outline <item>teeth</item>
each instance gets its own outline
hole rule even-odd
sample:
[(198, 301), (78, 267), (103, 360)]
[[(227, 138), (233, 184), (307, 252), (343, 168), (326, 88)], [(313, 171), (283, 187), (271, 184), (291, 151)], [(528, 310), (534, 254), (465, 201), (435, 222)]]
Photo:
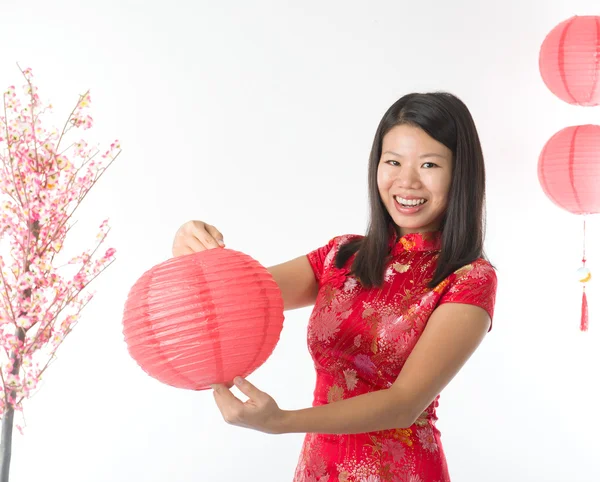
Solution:
[(396, 201), (401, 204), (403, 205), (410, 206), (416, 206), (424, 203), (427, 201), (424, 199), (410, 200), (395, 196)]

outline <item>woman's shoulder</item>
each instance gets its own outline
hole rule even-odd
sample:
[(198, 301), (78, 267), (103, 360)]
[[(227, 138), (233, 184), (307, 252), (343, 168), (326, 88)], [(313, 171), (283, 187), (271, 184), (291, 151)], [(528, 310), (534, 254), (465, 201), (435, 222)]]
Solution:
[(486, 259), (482, 257), (480, 257), (454, 271), (450, 278), (451, 283), (461, 285), (461, 284), (480, 285), (484, 284), (496, 286), (497, 282), (497, 276), (495, 267)]
[(474, 270), (478, 272), (483, 273), (495, 274), (496, 270), (494, 266), (492, 265), (490, 261), (482, 257), (480, 257), (462, 267), (457, 270), (459, 273), (461, 270), (468, 271)]
[(497, 280), (496, 271), (493, 265), (487, 260), (483, 258), (479, 258), (465, 265), (453, 272), (443, 283), (439, 304), (450, 302), (464, 303), (479, 306), (486, 310), (493, 320), (497, 286)]
[(341, 246), (350, 242), (358, 240), (362, 240), (364, 237), (364, 235), (354, 234), (345, 234), (337, 236), (334, 239), (336, 245)]
[(365, 237), (363, 235), (355, 234), (341, 234), (329, 239), (329, 241), (318, 249), (326, 250), (328, 252), (333, 250), (337, 251), (341, 246), (357, 240), (361, 240)]
[(334, 260), (341, 247), (342, 246), (354, 240), (360, 239), (364, 236), (353, 234), (343, 234), (332, 237), (327, 243), (312, 250), (308, 255), (309, 259), (313, 264), (318, 265), (322, 268), (327, 268)]
[(484, 267), (494, 269), (494, 268), (490, 261), (483, 257), (479, 257), (467, 263), (466, 263), (457, 270), (473, 268), (474, 267), (480, 267), (483, 269)]

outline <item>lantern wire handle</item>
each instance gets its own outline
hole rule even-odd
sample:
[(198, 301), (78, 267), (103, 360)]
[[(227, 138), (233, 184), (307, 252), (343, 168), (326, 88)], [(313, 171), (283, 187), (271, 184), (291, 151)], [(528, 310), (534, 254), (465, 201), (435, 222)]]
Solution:
[[(589, 276), (582, 280), (583, 286), (581, 318), (580, 331), (587, 331), (589, 326), (589, 316), (587, 299), (585, 287), (585, 282), (589, 281)], [(583, 219), (583, 256), (582, 260), (584, 271), (585, 273), (586, 254), (585, 250), (586, 246), (586, 220), (584, 214)]]

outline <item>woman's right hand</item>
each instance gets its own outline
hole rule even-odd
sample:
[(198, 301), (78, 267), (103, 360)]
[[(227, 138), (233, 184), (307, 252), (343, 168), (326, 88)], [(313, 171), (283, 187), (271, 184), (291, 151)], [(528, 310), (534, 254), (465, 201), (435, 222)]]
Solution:
[[(267, 268), (280, 289), (283, 298), (285, 310), (289, 310), (314, 305), (319, 287), (307, 256), (303, 255), (289, 261)], [(217, 228), (201, 221), (193, 220), (185, 223), (177, 231), (173, 243), (172, 252), (175, 257), (215, 248), (224, 247), (223, 236)]]
[(172, 253), (174, 257), (193, 253), (209, 249), (224, 247), (223, 236), (217, 228), (201, 221), (193, 220), (185, 223), (176, 232), (172, 248)]

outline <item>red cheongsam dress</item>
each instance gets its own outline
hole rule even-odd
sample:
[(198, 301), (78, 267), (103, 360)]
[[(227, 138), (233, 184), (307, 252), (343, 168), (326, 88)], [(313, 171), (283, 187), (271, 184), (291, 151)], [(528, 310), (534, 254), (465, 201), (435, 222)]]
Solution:
[[(487, 261), (480, 259), (457, 270), (434, 288), (426, 287), (433, 275), (441, 244), (441, 232), (390, 236), (391, 258), (385, 269), (384, 285), (380, 288), (364, 289), (349, 272), (354, 254), (342, 269), (335, 268), (334, 259), (340, 246), (358, 235), (337, 236), (326, 245), (309, 253), (308, 258), (319, 285), (319, 291), (308, 325), (308, 345), (317, 374), (313, 405), (321, 405), (390, 387), (399, 374), (435, 308), (443, 303), (454, 302), (476, 305), (486, 310), (493, 317), (497, 281), (494, 269)], [(450, 480), (439, 431), (436, 427), (438, 396), (411, 427), (359, 434), (306, 434), (295, 473), (294, 482), (446, 482)]]

